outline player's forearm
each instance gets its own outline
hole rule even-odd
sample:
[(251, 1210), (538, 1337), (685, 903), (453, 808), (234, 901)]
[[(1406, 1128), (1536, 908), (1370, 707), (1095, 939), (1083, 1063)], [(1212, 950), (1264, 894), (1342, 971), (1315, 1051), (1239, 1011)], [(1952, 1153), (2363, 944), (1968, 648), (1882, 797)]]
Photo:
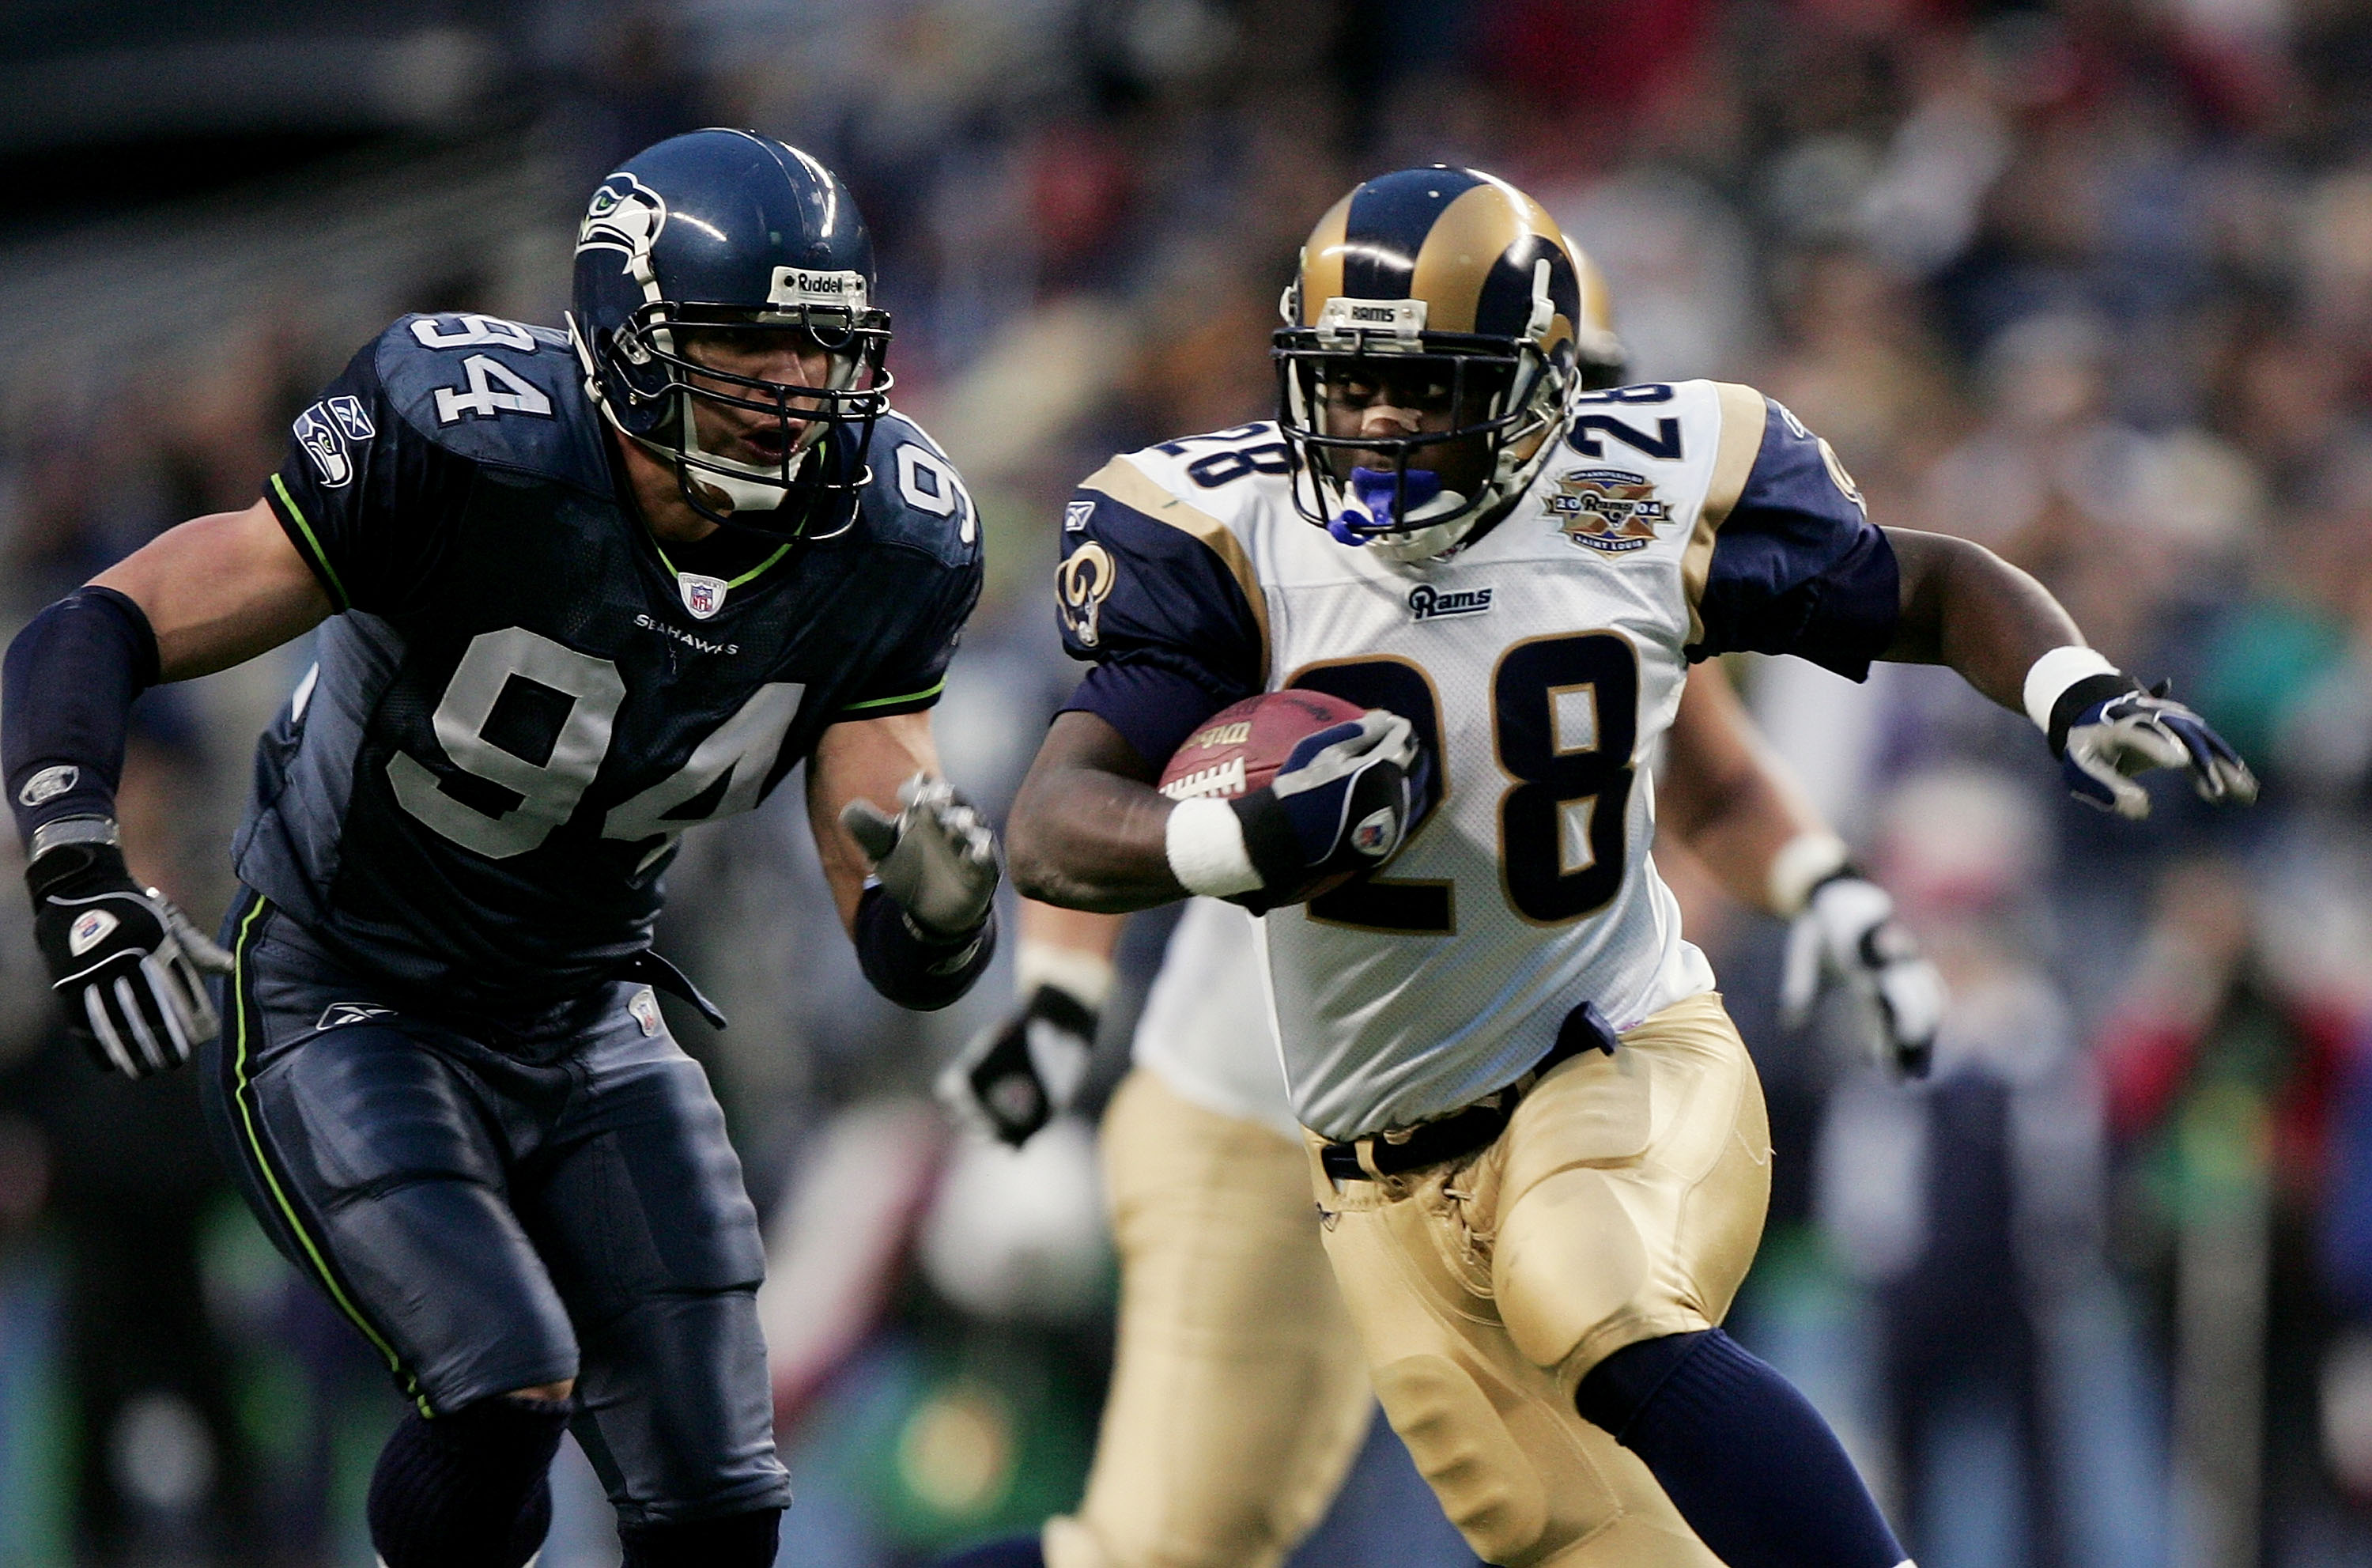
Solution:
[(1167, 857), (1165, 828), (1173, 804), (1144, 784), (1087, 767), (1041, 767), (1034, 769), (1016, 803), (1008, 827), (1008, 851), (1015, 887), (1027, 897), (1065, 911), (1119, 914), (1178, 900), (1190, 895), (1172, 872)]
[(1901, 572), (1901, 613), (1896, 637), (1883, 656), (1891, 661), (1948, 665), (1984, 695), (2014, 711), (2024, 712), (2026, 677), (2037, 659), (2055, 648), (2083, 644), (2082, 634), (2067, 612), (2040, 582), (1980, 545), (1954, 538), (1903, 529), (1887, 529)]
[(1798, 867), (1813, 842), (1834, 846), (1831, 861), (1815, 874), (1823, 875), (1845, 859), (1843, 847), (1755, 734), (1738, 695), (1717, 665), (1703, 664), (1691, 669), (1674, 725), (1669, 733), (1667, 766), (1657, 781), (1659, 830), (1673, 832), (1734, 899), (1769, 912), (1790, 917), (1801, 904)]

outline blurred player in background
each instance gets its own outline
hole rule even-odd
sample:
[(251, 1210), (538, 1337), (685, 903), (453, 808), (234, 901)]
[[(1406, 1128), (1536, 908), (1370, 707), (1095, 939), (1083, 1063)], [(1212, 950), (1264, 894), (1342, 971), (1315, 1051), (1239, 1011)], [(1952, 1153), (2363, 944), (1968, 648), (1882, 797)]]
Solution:
[[(1275, 1568), (1324, 1516), (1367, 1432), (1374, 1396), (1355, 1333), (1320, 1251), (1299, 1129), (1293, 1120), (1258, 967), (1256, 929), (1243, 912), (1215, 899), (1190, 900), (1134, 1034), (1135, 1064), (1104, 1118), (1103, 1158), (1123, 1278), (1114, 1374), (1083, 1505), (1034, 1539), (997, 1543), (953, 1560), (958, 1568)], [(1690, 671), (1659, 778), (1663, 830), (1675, 833), (1740, 901), (1799, 923), (1792, 951), (1866, 1002), (1870, 1041), (1889, 1069), (1921, 1074), (1940, 1018), (1941, 982), (1891, 915), (1890, 899), (1851, 866), (1843, 842), (1813, 814), (1759, 743), (1725, 675), (1707, 664)], [(1016, 966), (1020, 1005), (1007, 1021), (979, 1035), (941, 1079), (942, 1095), (966, 1121), (1018, 1146), (1064, 1108), (1081, 1079), (1114, 978), (1111, 959), (1122, 919), (1024, 901)], [(1575, 1562), (1711, 1564), (1640, 1462), (1597, 1428), (1576, 1425), (1594, 1464), (1646, 1527), (1593, 1536)], [(1597, 267), (1575, 250), (1583, 315), (1576, 335), (1579, 383), (1591, 390), (1622, 384), (1622, 357)]]
[[(755, 1219), (705, 1075), (667, 1034), (654, 985), (721, 1017), (649, 947), (666, 866), (685, 827), (754, 806), (803, 759), (814, 831), (839, 911), (877, 987), (908, 1006), (941, 1006), (964, 992), (992, 954), (995, 855), (986, 830), (938, 779), (928, 714), (981, 579), (976, 518), (952, 468), (921, 431), (890, 410), (870, 241), (846, 189), (807, 154), (744, 133), (707, 130), (657, 144), (602, 181), (582, 221), (570, 333), (474, 315), (406, 317), (386, 331), (296, 423), (293, 448), (258, 505), (178, 527), (36, 617), (6, 657), (5, 759), (44, 954), (68, 1019), (107, 1066), (134, 1077), (177, 1066), (203, 1045), (209, 1120), (259, 1221), (381, 1354), (413, 1407), (381, 1452), (367, 1502), (372, 1539), (388, 1568), (517, 1568), (536, 1553), (551, 1517), (546, 1467), (571, 1424), (608, 1486), (634, 1568), (771, 1564), (786, 1500), (752, 1297), (763, 1266)], [(261, 744), (226, 955), (126, 873), (113, 815), (129, 704), (145, 686), (224, 668), (320, 625), (319, 659)], [(202, 970), (230, 969), (224, 1045)]]
[[(1944, 663), (2042, 728), (2078, 795), (2137, 816), (2148, 799), (2128, 772), (2180, 766), (2209, 799), (2251, 798), (2248, 771), (2190, 710), (2143, 691), (2099, 656), (2041, 587), (1974, 544), (1870, 525), (1844, 468), (1790, 412), (1747, 388), (1700, 382), (1586, 390), (1576, 385), (1580, 283), (1552, 219), (1504, 180), (1438, 166), (1371, 180), (1334, 206), (1309, 237), (1278, 344), (1280, 422), (1165, 443), (1114, 461), (1083, 487), (1065, 521), (1062, 614), (1067, 645), (1096, 666), (1055, 723), (1011, 817), (1017, 884), (1069, 908), (1116, 912), (1204, 893), (1270, 913), (1262, 932), (1288, 1091), (1307, 1144), (1325, 1245), (1386, 1411), (1470, 1545), (1491, 1562), (1573, 1563), (1599, 1535), (1646, 1521), (1592, 1460), (1591, 1424), (1634, 1454), (1712, 1555), (1735, 1568), (1895, 1568), (1904, 1555), (1831, 1432), (1795, 1389), (1717, 1328), (1753, 1255), (1769, 1189), (1769, 1142), (1753, 1068), (1651, 862), (1653, 787), (1637, 773), (1674, 719), (1689, 663), (1732, 649), (1798, 654), (1857, 679), (1876, 657)], [(1270, 784), (1239, 798), (1171, 801), (1152, 787), (1167, 760), (1213, 712), (1287, 685), (1348, 697), (1368, 712), (1300, 741)]]

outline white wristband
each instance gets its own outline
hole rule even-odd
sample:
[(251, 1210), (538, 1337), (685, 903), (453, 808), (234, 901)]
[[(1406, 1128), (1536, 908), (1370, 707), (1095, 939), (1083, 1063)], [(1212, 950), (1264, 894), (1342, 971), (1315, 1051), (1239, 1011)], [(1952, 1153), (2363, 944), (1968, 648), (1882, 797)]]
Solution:
[(1814, 887), (1847, 864), (1851, 855), (1845, 843), (1833, 833), (1823, 830), (1808, 830), (1789, 841), (1773, 855), (1766, 874), (1766, 893), (1773, 913), (1788, 920), (1802, 912)]
[(1026, 1001), (1042, 985), (1052, 985), (1092, 1011), (1099, 1011), (1108, 1002), (1115, 981), (1115, 969), (1110, 958), (1094, 953), (1052, 943), (1024, 941), (1018, 945), (1016, 956), (1017, 995)]
[(1205, 797), (1179, 801), (1166, 821), (1165, 852), (1173, 877), (1192, 893), (1222, 898), (1256, 890), (1263, 884), (1250, 858), (1238, 817), (1225, 799)]
[(2121, 676), (2122, 672), (2097, 650), (2082, 645), (2066, 645), (2048, 651), (2035, 661), (2025, 678), (2022, 693), (2026, 713), (2040, 730), (2049, 736), (2053, 708), (2059, 697), (2076, 682), (2099, 675)]

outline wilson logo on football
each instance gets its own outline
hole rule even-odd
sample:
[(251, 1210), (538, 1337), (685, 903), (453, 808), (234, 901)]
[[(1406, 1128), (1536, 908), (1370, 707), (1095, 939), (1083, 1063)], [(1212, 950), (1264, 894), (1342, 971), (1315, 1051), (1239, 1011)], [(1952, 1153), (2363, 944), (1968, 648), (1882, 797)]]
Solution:
[(1641, 474), (1614, 469), (1573, 470), (1558, 478), (1556, 491), (1542, 497), (1545, 511), (1557, 520), (1561, 531), (1576, 544), (1611, 554), (1642, 549), (1656, 539), (1656, 525), (1669, 520), (1669, 506), (1655, 495), (1655, 485)]
[(1111, 556), (1099, 542), (1084, 541), (1057, 569), (1058, 601), (1065, 627), (1082, 646), (1092, 647), (1098, 645), (1100, 607), (1112, 591), (1116, 573)]

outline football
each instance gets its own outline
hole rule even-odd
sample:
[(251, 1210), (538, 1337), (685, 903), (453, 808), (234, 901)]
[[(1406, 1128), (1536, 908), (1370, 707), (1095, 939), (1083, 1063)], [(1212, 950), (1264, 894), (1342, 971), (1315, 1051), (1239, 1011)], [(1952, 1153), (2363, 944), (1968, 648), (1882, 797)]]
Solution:
[(1317, 732), (1360, 716), (1364, 710), (1357, 704), (1326, 693), (1306, 690), (1285, 690), (1250, 698), (1215, 714), (1188, 738), (1169, 761), (1157, 787), (1172, 799), (1240, 796), (1267, 784), (1301, 740)]

